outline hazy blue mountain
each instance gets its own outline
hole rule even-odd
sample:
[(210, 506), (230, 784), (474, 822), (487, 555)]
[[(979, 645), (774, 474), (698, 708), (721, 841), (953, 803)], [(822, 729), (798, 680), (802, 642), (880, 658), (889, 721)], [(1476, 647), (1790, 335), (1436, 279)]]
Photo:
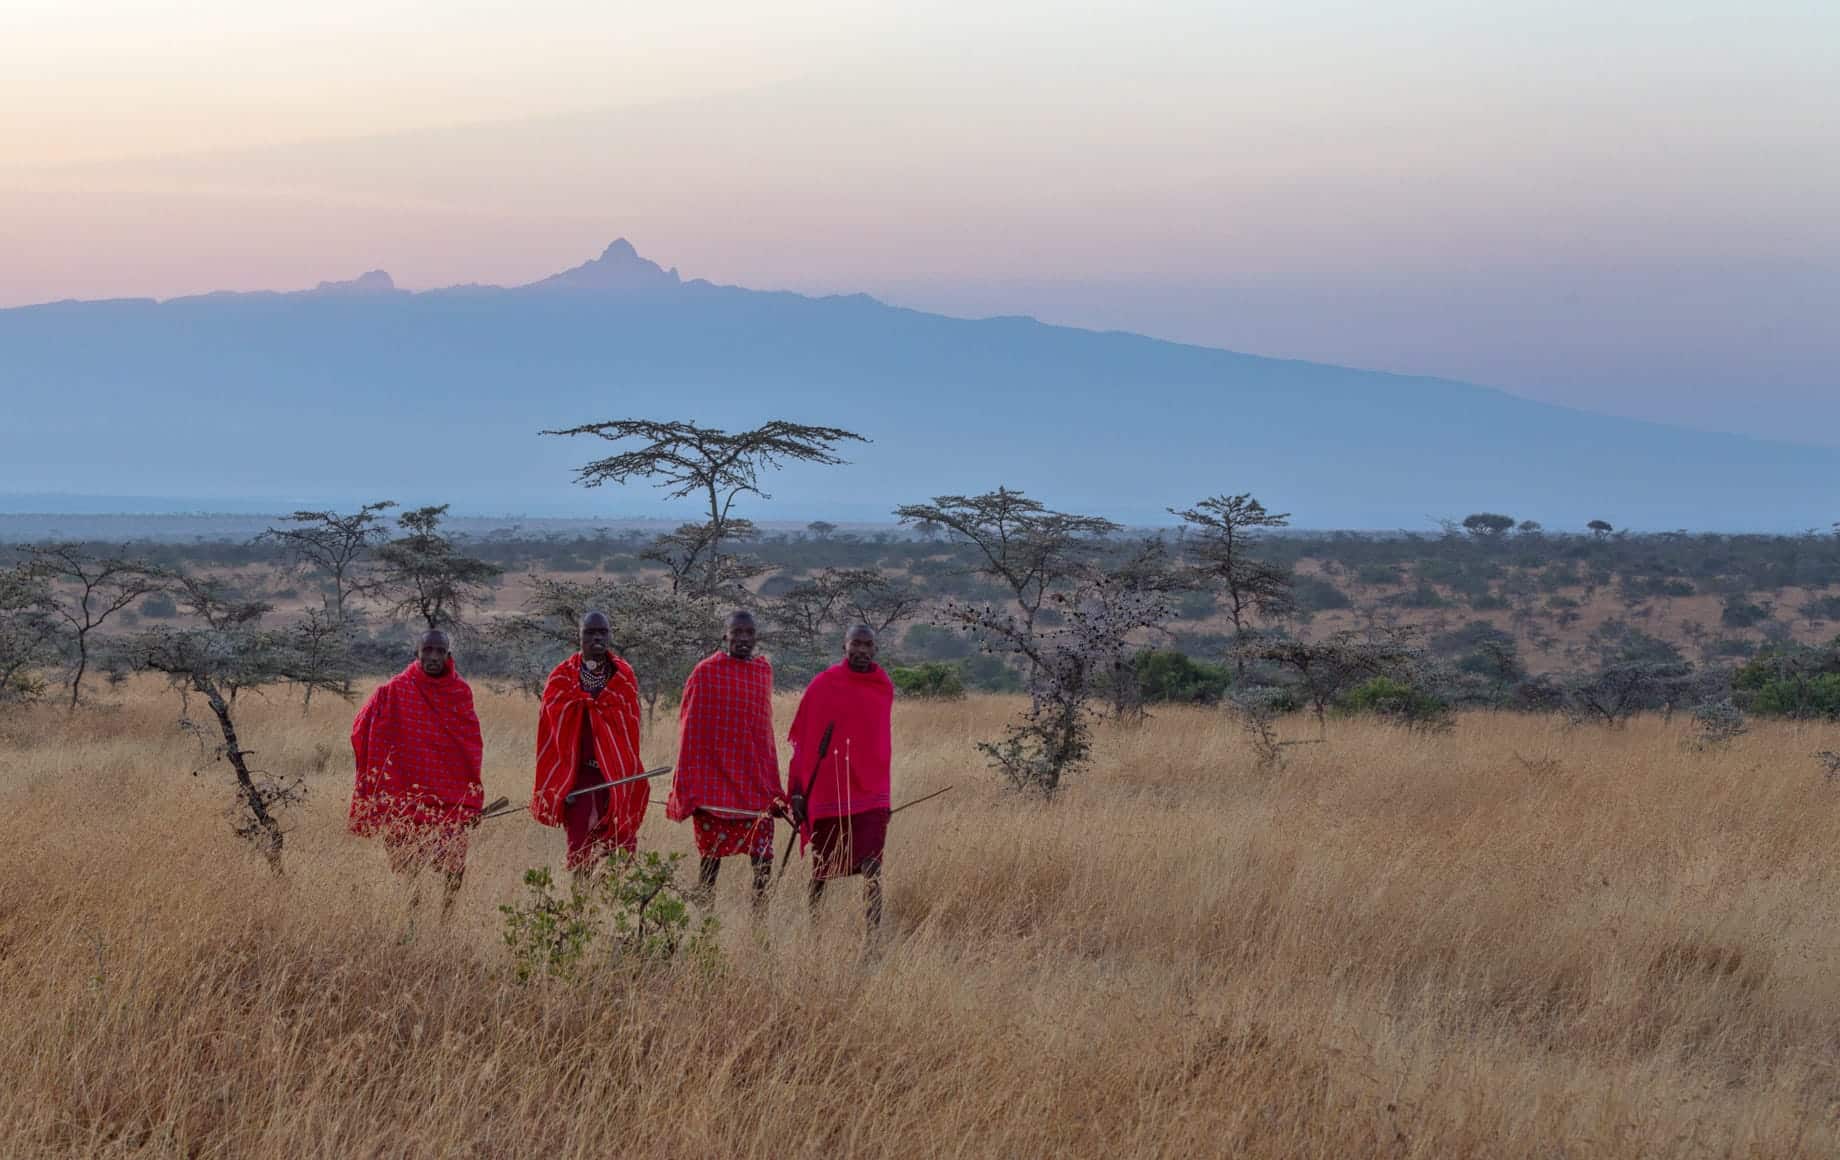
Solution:
[(774, 480), (775, 502), (749, 509), (762, 518), (877, 518), (898, 502), (1010, 484), (1062, 507), (1145, 522), (1211, 493), (1250, 490), (1307, 526), (1427, 528), (1429, 518), (1491, 509), (1574, 529), (1599, 516), (1620, 526), (1795, 530), (1833, 521), (1840, 452), (1612, 418), (1537, 403), (1473, 385), (1274, 359), (1009, 318), (962, 320), (891, 307), (864, 296), (813, 298), (688, 281), (640, 257), (621, 239), (596, 260), (526, 287), (399, 291), (384, 271), (298, 293), (214, 294), (182, 299), (64, 302), (0, 311), (0, 492), (220, 497), (220, 509), (267, 502), (448, 501), (464, 512), (659, 514), (656, 493), (642, 487), (585, 493), (572, 484), (573, 468), (609, 445), (537, 436), (538, 429), (622, 416), (681, 418), (732, 428), (777, 416), (856, 429), (874, 438), (844, 469), (790, 471)]

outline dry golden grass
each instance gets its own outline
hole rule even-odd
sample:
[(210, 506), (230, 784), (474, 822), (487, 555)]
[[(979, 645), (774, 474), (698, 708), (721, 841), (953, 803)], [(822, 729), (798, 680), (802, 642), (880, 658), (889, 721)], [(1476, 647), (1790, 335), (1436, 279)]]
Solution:
[[(381, 850), (344, 834), (347, 705), (248, 704), (244, 734), (269, 769), (308, 772), (315, 796), (292, 817), (286, 880), (275, 880), (226, 833), (221, 765), (190, 778), (197, 749), (173, 729), (177, 701), (155, 685), (135, 685), (115, 709), (10, 711), (0, 722), (0, 865), (0, 1155), (368, 1156), (1109, 1155), (1407, 1156), (1833, 1155), (1840, 1151), (1840, 786), (1824, 784), (1810, 752), (1840, 746), (1831, 730), (1764, 727), (1721, 755), (1683, 752), (1680, 723), (1569, 732), (1553, 721), (1472, 715), (1449, 738), (1419, 739), (1380, 726), (1331, 722), (1326, 744), (1295, 747), (1286, 772), (1259, 774), (1234, 728), (1210, 711), (1162, 711), (1144, 728), (1104, 730), (1096, 769), (1046, 808), (999, 794), (970, 747), (1013, 707), (997, 699), (898, 709), (897, 799), (956, 781), (957, 791), (897, 819), (889, 852), (891, 942), (878, 960), (861, 959), (855, 883), (835, 891), (814, 931), (795, 888), (776, 897), (764, 940), (752, 934), (735, 868), (722, 881), (724, 968), (521, 987), (508, 978), (496, 906), (517, 896), (524, 867), (559, 861), (560, 837), (521, 818), (490, 823), (478, 840), (454, 922), (409, 921), (406, 886), (386, 873)], [(534, 704), (482, 692), (489, 793), (525, 794)], [(689, 849), (683, 830), (656, 818), (643, 840), (668, 851)]]

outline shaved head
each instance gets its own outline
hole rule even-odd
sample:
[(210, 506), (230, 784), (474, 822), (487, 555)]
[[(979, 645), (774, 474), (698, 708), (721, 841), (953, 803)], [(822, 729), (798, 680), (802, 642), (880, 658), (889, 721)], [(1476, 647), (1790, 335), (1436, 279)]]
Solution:
[(844, 661), (853, 672), (868, 673), (876, 668), (877, 643), (874, 630), (867, 625), (859, 623), (851, 628), (846, 635), (844, 650)]
[(417, 660), (423, 672), (430, 677), (444, 676), (448, 672), (451, 661), (450, 642), (447, 633), (439, 629), (429, 629), (418, 639)]
[(597, 665), (605, 661), (611, 646), (611, 624), (606, 614), (597, 610), (590, 610), (582, 616), (579, 625), (579, 646), (583, 660)]
[(751, 659), (757, 640), (757, 625), (752, 613), (744, 609), (736, 609), (725, 618), (725, 629), (723, 639), (724, 651), (733, 659), (744, 661)]

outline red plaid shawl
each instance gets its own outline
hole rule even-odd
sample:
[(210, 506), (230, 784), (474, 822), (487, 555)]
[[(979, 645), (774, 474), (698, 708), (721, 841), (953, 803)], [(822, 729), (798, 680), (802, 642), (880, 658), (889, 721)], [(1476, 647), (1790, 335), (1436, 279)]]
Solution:
[(772, 715), (772, 666), (763, 656), (740, 662), (719, 651), (698, 664), (686, 682), (680, 710), (680, 740), (666, 816), (681, 821), (701, 806), (761, 812), (770, 808), (781, 789)]
[[(830, 818), (890, 807), (891, 725), (894, 686), (879, 664), (867, 673), (859, 674), (840, 662), (815, 677), (801, 699), (788, 736), (794, 748), (788, 788), (805, 793), (809, 819)], [(827, 725), (834, 726), (827, 756), (814, 773), (818, 744)]]
[(467, 822), (476, 815), (484, 801), (480, 775), (484, 746), (470, 688), (459, 676), (450, 657), (447, 673), (438, 679), (425, 675), (418, 661), (375, 690), (354, 719), (351, 737), (355, 761), (355, 784), (348, 818), (352, 832), (368, 835), (385, 828)]
[[(580, 765), (583, 713), (587, 715), (593, 734), (595, 758), (608, 781), (643, 771), (640, 753), (640, 699), (633, 671), (624, 660), (610, 655), (612, 670), (598, 698), (582, 690), (580, 679), (581, 656), (579, 652), (559, 664), (549, 676), (543, 695), (537, 733), (536, 770), (530, 809), (534, 819), (547, 826), (562, 826), (565, 797), (574, 788)], [(650, 795), (646, 782), (635, 782), (611, 791), (611, 833), (626, 835), (636, 831)]]

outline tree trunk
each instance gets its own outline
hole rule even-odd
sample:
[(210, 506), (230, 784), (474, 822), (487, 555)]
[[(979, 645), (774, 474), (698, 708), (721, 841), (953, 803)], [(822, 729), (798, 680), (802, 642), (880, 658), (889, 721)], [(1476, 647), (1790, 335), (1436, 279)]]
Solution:
[(225, 742), (225, 755), (233, 767), (240, 792), (249, 814), (251, 837), (275, 874), (282, 874), (281, 856), (284, 838), (281, 829), (268, 809), (260, 791), (255, 785), (245, 760), (246, 752), (241, 749), (228, 703), (213, 683), (194, 676), (194, 687), (205, 696), (219, 722)]
[(72, 711), (78, 707), (81, 682), (86, 672), (87, 664), (87, 651), (86, 634), (80, 632), (77, 637), (79, 653), (79, 663), (71, 681), (71, 697), (69, 707)]

